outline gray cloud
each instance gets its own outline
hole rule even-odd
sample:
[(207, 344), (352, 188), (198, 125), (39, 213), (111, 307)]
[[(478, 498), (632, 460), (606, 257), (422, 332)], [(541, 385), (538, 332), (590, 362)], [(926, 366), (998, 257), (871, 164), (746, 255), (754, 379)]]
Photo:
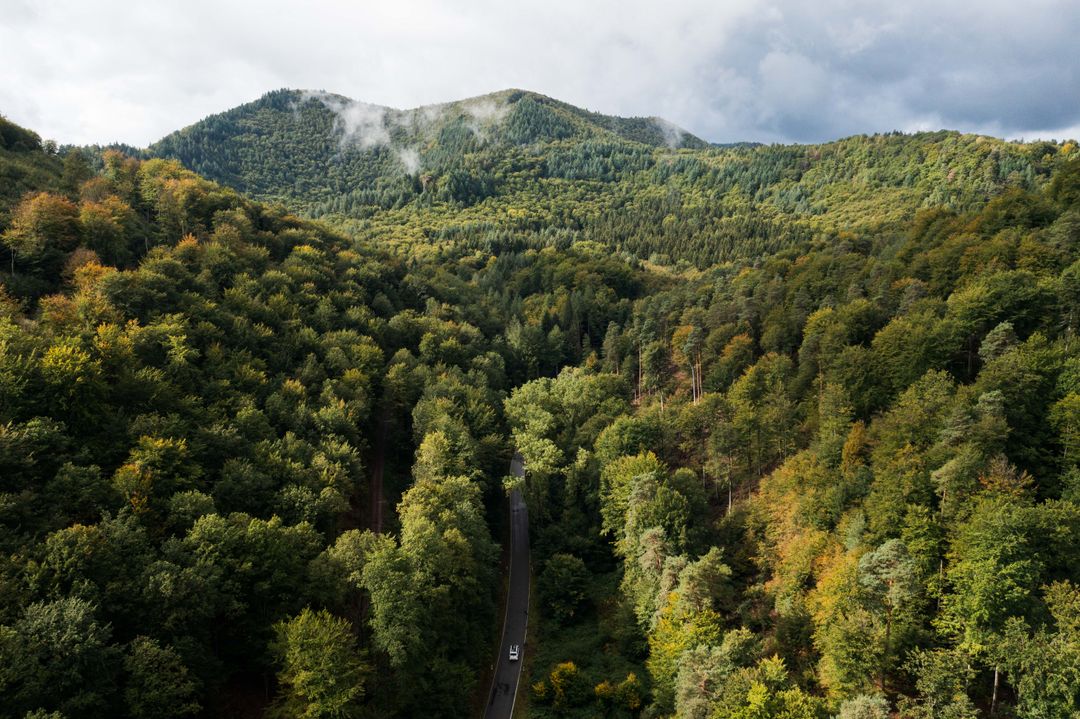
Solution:
[[(665, 4), (641, 0), (529, 0), (511, 3), (493, 0), (400, 0), (357, 3), (346, 0), (312, 0), (304, 4), (264, 0), (255, 11), (249, 3), (203, 0), (126, 3), (115, 0), (55, 0), (49, 3), (3, 0), (5, 21), (0, 27), (0, 112), (62, 142), (125, 142), (144, 145), (177, 128), (280, 87), (323, 88), (369, 103), (406, 108), (469, 97), (512, 86), (532, 89), (603, 113), (660, 116), (709, 140), (818, 141), (861, 132), (950, 128), (1014, 137), (1059, 137), (1080, 135), (1080, 57), (1073, 45), (1080, 28), (1080, 4), (1072, 0), (1029, 0), (1025, 4), (995, 0), (910, 0), (906, 3), (827, 0), (807, 4), (798, 0), (687, 0)], [(359, 108), (340, 115), (345, 131), (353, 122), (363, 138), (374, 138), (379, 128)], [(489, 120), (477, 109), (477, 130)]]

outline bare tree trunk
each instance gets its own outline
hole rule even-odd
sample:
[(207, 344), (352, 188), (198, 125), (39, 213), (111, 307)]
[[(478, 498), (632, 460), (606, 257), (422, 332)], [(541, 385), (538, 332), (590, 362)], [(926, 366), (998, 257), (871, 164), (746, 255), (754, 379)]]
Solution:
[(697, 373), (696, 371), (697, 382), (698, 398), (702, 397), (703, 393), (702, 369), (701, 366), (700, 353), (696, 359), (696, 363)]
[(880, 673), (880, 687), (883, 692), (885, 689), (886, 673), (888, 660), (891, 630), (892, 609), (887, 612), (884, 648), (881, 664)]
[(639, 339), (638, 375), (637, 388), (637, 394), (639, 401), (642, 396), (643, 357), (643, 352), (641, 343)]
[(993, 716), (996, 704), (999, 686), (999, 667), (995, 665), (994, 670), (994, 679), (992, 697), (990, 708), (990, 715)]

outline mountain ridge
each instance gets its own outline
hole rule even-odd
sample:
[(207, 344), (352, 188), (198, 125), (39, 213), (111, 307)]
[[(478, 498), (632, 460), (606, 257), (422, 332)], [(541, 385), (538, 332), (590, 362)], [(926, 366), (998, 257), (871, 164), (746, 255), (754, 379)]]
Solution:
[(321, 91), (276, 90), (169, 135), (136, 155), (177, 160), (196, 173), (262, 201), (281, 203), (308, 217), (322, 218), (353, 235), (368, 234), (405, 245), (463, 241), (485, 245), (491, 238), (546, 247), (555, 233), (562, 243), (591, 240), (636, 257), (688, 261), (700, 267), (735, 258), (748, 258), (849, 232), (871, 239), (901, 230), (921, 208), (938, 207), (970, 212), (1007, 188), (1037, 190), (1060, 161), (1077, 152), (1075, 143), (1019, 143), (953, 131), (859, 135), (816, 145), (704, 145), (672, 149), (652, 119), (610, 118), (536, 93), (514, 89), (402, 111)]
[(280, 107), (281, 99), (288, 98), (290, 105), (323, 100), (346, 108), (356, 107), (385, 112), (392, 119), (420, 115), (444, 114), (449, 112), (482, 109), (484, 105), (508, 107), (524, 99), (559, 109), (624, 139), (654, 146), (673, 145), (677, 147), (705, 148), (711, 144), (660, 116), (618, 116), (588, 110), (537, 92), (518, 88), (508, 88), (461, 99), (402, 108), (359, 100), (335, 92), (298, 88), (282, 88), (265, 93), (256, 99), (210, 115), (196, 122), (169, 133), (144, 149), (150, 150), (167, 142), (173, 137), (193, 130), (211, 119), (262, 109), (267, 106)]

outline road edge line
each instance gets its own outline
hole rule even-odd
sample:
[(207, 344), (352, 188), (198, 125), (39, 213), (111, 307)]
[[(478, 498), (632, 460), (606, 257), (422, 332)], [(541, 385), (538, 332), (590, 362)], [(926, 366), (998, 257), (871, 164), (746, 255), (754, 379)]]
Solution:
[[(513, 557), (513, 547), (514, 541), (512, 493), (507, 495), (507, 511), (510, 521), (509, 525), (510, 533), (510, 542), (507, 581), (507, 589), (504, 604), (504, 619), (496, 655), (496, 661), (493, 671), (491, 688), (492, 692), (489, 696), (489, 704), (485, 706), (481, 715), (482, 719), (487, 718), (493, 692), (497, 688), (499, 660), (505, 644), (507, 623), (509, 611), (509, 597), (512, 585)], [(516, 686), (511, 709), (511, 719), (516, 702), (517, 690)], [(509, 464), (512, 471), (514, 457)], [(518, 680), (520, 684), (520, 668)], [(526, 635), (527, 633), (527, 621), (526, 623)], [(517, 451), (513, 457), (517, 456)]]
[[(530, 618), (528, 613), (531, 606), (531, 545), (530, 543), (528, 557), (528, 578), (527, 582), (528, 586), (526, 597), (526, 618), (521, 649), (520, 648), (521, 658), (519, 662), (519, 670), (515, 688), (515, 692), (512, 701), (510, 719), (513, 719), (518, 694), (521, 690), (520, 680), (524, 665), (524, 655), (527, 642), (528, 627)], [(513, 532), (511, 535), (511, 542), (513, 546)], [(529, 508), (525, 505), (526, 516)], [(522, 468), (524, 473), (524, 464), (522, 461)], [(528, 531), (526, 531), (526, 539), (528, 539)], [(505, 616), (504, 618), (504, 630), (505, 628)], [(509, 606), (509, 602), (507, 602), (507, 609)]]

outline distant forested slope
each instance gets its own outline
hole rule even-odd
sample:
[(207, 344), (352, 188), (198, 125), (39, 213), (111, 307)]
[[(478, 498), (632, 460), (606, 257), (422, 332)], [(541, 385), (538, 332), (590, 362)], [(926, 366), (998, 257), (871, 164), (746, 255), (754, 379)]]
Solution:
[(592, 240), (637, 257), (684, 260), (703, 268), (715, 262), (756, 257), (841, 232), (868, 233), (897, 231), (923, 207), (975, 210), (1004, 188), (1038, 189), (1061, 160), (1077, 153), (1075, 143), (1017, 143), (953, 132), (859, 136), (820, 145), (710, 147), (660, 120), (615, 118), (591, 113), (531, 92), (511, 91), (406, 112), (359, 103), (335, 95), (282, 90), (174, 133), (149, 148), (149, 155), (175, 158), (204, 175), (260, 198), (284, 202), (353, 232), (368, 233), (403, 243), (449, 240), (500, 245), (509, 242), (541, 247), (554, 241)]

